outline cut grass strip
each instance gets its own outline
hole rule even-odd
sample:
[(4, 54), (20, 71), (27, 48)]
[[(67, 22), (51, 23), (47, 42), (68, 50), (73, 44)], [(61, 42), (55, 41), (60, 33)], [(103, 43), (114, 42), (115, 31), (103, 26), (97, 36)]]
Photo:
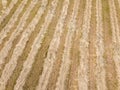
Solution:
[(89, 66), (88, 65), (89, 68), (89, 89), (92, 90), (96, 90), (96, 83), (95, 74), (96, 60), (96, 51), (95, 47), (96, 33), (96, 0), (93, 0), (92, 2), (92, 6), (91, 10), (92, 8), (91, 12), (92, 10), (90, 24), (89, 39), (89, 62), (88, 60)]
[(50, 8), (52, 8), (52, 10), (50, 9), (48, 12), (47, 16), (45, 17), (45, 21), (43, 25), (42, 26), (41, 30), (40, 31), (35, 39), (31, 48), (31, 50), (26, 60), (23, 65), (23, 68), (16, 82), (16, 84), (14, 88), (14, 89), (18, 90), (16, 89), (22, 89), (23, 86), (25, 82), (25, 80), (32, 67), (33, 62), (34, 64), (34, 59), (38, 51), (38, 50), (41, 46), (42, 41), (46, 32), (47, 32), (47, 29), (49, 25), (50, 24), (55, 11), (57, 6), (57, 2), (59, 1), (56, 0), (52, 2), (52, 6)]
[(6, 37), (8, 32), (10, 32), (11, 28), (13, 27), (17, 20), (20, 14), (23, 10), (25, 6), (26, 3), (27, 5), (27, 0), (26, 0), (22, 2), (21, 2), (20, 6), (18, 6), (17, 10), (15, 12), (11, 18), (10, 16), (10, 19), (6, 26), (3, 28), (2, 27), (2, 31), (0, 33), (0, 44), (1, 44), (3, 39)]
[(106, 74), (105, 69), (105, 64), (104, 51), (105, 53), (104, 47), (104, 43), (103, 36), (104, 38), (103, 33), (103, 28), (102, 13), (102, 5), (101, 0), (97, 0), (96, 5), (96, 19), (97, 23), (96, 28), (96, 44), (95, 42), (96, 46), (96, 55), (97, 55), (96, 59), (96, 63), (97, 65), (95, 69), (97, 70), (95, 70), (96, 76), (96, 83), (97, 85), (96, 86), (98, 90), (106, 90), (107, 88), (106, 83), (107, 83), (105, 78)]
[(65, 81), (69, 70), (71, 61), (70, 58), (70, 52), (72, 44), (73, 36), (76, 30), (76, 18), (78, 13), (79, 5), (80, 1), (79, 0), (75, 0), (72, 14), (70, 19), (70, 23), (69, 21), (67, 28), (68, 26), (68, 31), (65, 41), (65, 45), (64, 43), (65, 48), (63, 53), (61, 66), (58, 78), (58, 81), (57, 81), (55, 90), (65, 90)]
[(52, 40), (56, 24), (59, 17), (62, 5), (62, 1), (57, 3), (59, 4), (58, 5), (56, 9), (55, 15), (56, 15), (53, 19), (50, 25), (49, 25), (47, 33), (45, 34), (45, 38), (43, 40), (41, 44), (41, 46), (38, 51), (37, 55), (35, 56), (35, 60), (30, 71), (30, 72), (27, 77), (24, 87), (25, 89), (28, 88), (34, 90), (36, 86), (37, 85), (39, 80), (39, 76), (40, 76), (42, 72), (43, 62), (44, 64), (44, 59), (45, 59), (47, 54), (45, 53), (47, 53), (50, 42)]
[(48, 86), (47, 84), (47, 89), (50, 90), (55, 90), (57, 79), (59, 75), (59, 72), (62, 61), (62, 56), (64, 49), (65, 39), (68, 31), (67, 28), (67, 24), (69, 23), (69, 19), (72, 18), (70, 16), (72, 13), (74, 3), (75, 2), (71, 0), (69, 3), (70, 3), (68, 9), (67, 15), (65, 19), (63, 29), (64, 29), (62, 34), (60, 38), (60, 43), (58, 49), (56, 53), (56, 60), (53, 65), (52, 72), (50, 76)]
[(106, 83), (108, 90), (115, 90), (117, 87), (117, 81), (116, 74), (115, 65), (113, 57), (113, 45), (114, 45), (112, 41), (114, 37), (111, 35), (115, 32), (112, 32), (112, 30), (110, 20), (110, 13), (112, 13), (109, 8), (110, 6), (109, 7), (109, 3), (108, 1), (110, 0), (102, 0), (102, 13), (103, 27), (103, 31), (104, 35), (103, 37), (104, 43), (104, 47), (105, 53), (104, 51), (105, 64), (106, 78), (106, 82), (108, 83)]
[[(118, 1), (119, 0), (114, 0), (116, 10), (118, 21), (120, 27), (120, 7)], [(119, 33), (120, 35), (120, 30)]]
[(78, 81), (79, 86), (79, 90), (88, 90), (88, 83), (89, 85), (88, 79), (89, 81), (88, 72), (89, 71), (88, 68), (89, 52), (89, 48), (88, 50), (89, 44), (89, 38), (88, 38), (90, 27), (91, 13), (92, 4), (92, 0), (87, 0), (86, 3), (85, 11), (84, 12), (83, 23), (81, 31), (81, 36), (79, 46), (80, 55), (79, 62), (80, 62), (78, 70), (78, 79), (79, 83)]
[[(14, 73), (13, 73), (8, 81), (7, 85), (7, 89), (9, 90), (11, 87), (11, 90), (15, 89), (14, 88), (15, 83), (16, 85), (16, 80), (17, 80), (23, 67), (23, 64), (27, 58), (29, 53), (31, 49), (31, 47), (34, 41), (40, 30), (37, 28), (41, 28), (42, 23), (43, 25), (44, 20), (49, 8), (50, 4), (51, 1), (50, 0), (46, 6), (46, 9), (44, 13), (41, 18), (41, 20), (40, 18), (34, 30), (30, 36), (29, 40), (27, 42), (22, 54), (18, 57), (17, 64), (16, 69), (15, 67)], [(35, 11), (33, 10), (38, 11), (40, 6), (41, 6), (39, 0), (38, 3), (34, 9), (32, 10)], [(35, 13), (31, 14), (30, 17), (28, 18), (31, 18), (31, 15), (34, 17), (34, 14), (37, 14)], [(30, 85), (32, 88), (33, 83), (32, 85)]]
[[(36, 25), (41, 17), (42, 13), (43, 14), (46, 7), (47, 1), (43, 1), (41, 9), (40, 7), (37, 13), (32, 21), (28, 26), (24, 33), (22, 33), (22, 36), (19, 42), (16, 46), (13, 52), (13, 55), (11, 57), (10, 62), (6, 64), (0, 79), (1, 85), (0, 87), (4, 89), (6, 85), (8, 80), (12, 74), (17, 64), (17, 60), (18, 58), (22, 53), (25, 47), (26, 43), (27, 42), (29, 38), (31, 33), (33, 32)], [(4, 78), (5, 77), (7, 78)]]
[[(36, 2), (33, 0), (28, 8), (27, 7), (27, 12), (25, 13), (24, 14), (20, 21), (19, 25), (17, 26), (15, 30), (12, 34), (10, 38), (5, 44), (5, 45), (2, 49), (0, 53), (0, 60), (1, 58), (0, 67), (4, 62), (4, 58), (8, 56), (6, 55), (10, 52), (9, 51), (11, 48), (13, 44), (14, 43), (12, 43), (15, 38), (19, 35), (19, 33), (23, 32), (24, 28), (25, 24), (26, 26), (26, 21), (30, 13), (30, 12), (33, 8), (37, 2), (37, 0), (36, 1)], [(33, 2), (34, 2), (34, 3), (33, 4)]]
[[(19, 33), (19, 35), (17, 37), (14, 37), (14, 40), (13, 41), (10, 41), (10, 42), (12, 42), (12, 47), (10, 49), (6, 58), (5, 58), (4, 63), (2, 64), (2, 67), (0, 71), (0, 76), (2, 71), (3, 71), (3, 69), (6, 63), (8, 63), (9, 59), (10, 59), (10, 57), (11, 57), (12, 53), (10, 54), (10, 52), (13, 52), (14, 49), (15, 47), (18, 42), (15, 42), (15, 39), (20, 36), (20, 37), (22, 37), (22, 33), (24, 32), (24, 30), (26, 30), (27, 27), (29, 24), (32, 21), (33, 17), (35, 16), (41, 4), (40, 4), (41, 2), (38, 2), (37, 5), (33, 9), (28, 17), (28, 19), (26, 20), (26, 25), (23, 27), (23, 31)], [(10, 44), (6, 44), (10, 46)], [(15, 35), (18, 34), (16, 33)], [(43, 20), (41, 20), (42, 22)], [(17, 31), (19, 31), (18, 29)], [(4, 46), (4, 47), (6, 47)], [(8, 48), (7, 49), (8, 50)], [(5, 51), (3, 50), (3, 51)], [(8, 41), (9, 42), (9, 41)], [(7, 59), (6, 59), (7, 58)]]
[(12, 1), (10, 5), (7, 9), (3, 10), (3, 12), (0, 16), (0, 33), (1, 31), (6, 25), (9, 21), (10, 19), (17, 9), (22, 2), (22, 0), (13, 0), (13, 3)]
[(115, 41), (113, 37), (113, 40), (114, 49), (113, 54), (113, 58), (115, 63), (116, 69), (115, 69), (117, 74), (118, 86), (119, 87), (115, 87), (119, 90), (120, 88), (120, 70), (119, 72), (120, 68), (120, 35), (119, 37), (120, 33), (119, 35), (120, 28), (118, 22), (117, 14), (116, 11), (115, 4), (114, 0), (110, 0), (109, 2), (110, 10), (110, 16), (111, 20), (112, 32), (113, 32), (115, 33), (111, 33), (113, 34), (111, 35), (115, 37)]
[(82, 25), (83, 21), (83, 13), (85, 9), (86, 0), (81, 0), (80, 2), (77, 18), (76, 17), (77, 20), (76, 25), (76, 29), (79, 29), (77, 30), (76, 31), (73, 36), (74, 36), (73, 39), (71, 50), (70, 55), (71, 63), (69, 73), (67, 76), (67, 79), (65, 85), (65, 90), (78, 90), (78, 73), (79, 59), (79, 54), (80, 54), (78, 49), (79, 47), (79, 42), (78, 42), (81, 36), (81, 32), (80, 29)]
[[(45, 59), (44, 63), (45, 62), (44, 66), (43, 67), (43, 72), (40, 78), (39, 86), (38, 89), (43, 89), (44, 90), (46, 88), (48, 81), (50, 77), (50, 75), (52, 71), (53, 64), (56, 60), (56, 52), (59, 46), (59, 43), (61, 42), (59, 42), (61, 34), (62, 34), (63, 30), (64, 20), (67, 14), (67, 9), (69, 4), (69, 0), (65, 0), (62, 6), (63, 6), (63, 10), (62, 8), (61, 14), (58, 20), (58, 22), (56, 26), (55, 32), (52, 40), (50, 44), (46, 59)], [(47, 72), (47, 76), (46, 74)]]

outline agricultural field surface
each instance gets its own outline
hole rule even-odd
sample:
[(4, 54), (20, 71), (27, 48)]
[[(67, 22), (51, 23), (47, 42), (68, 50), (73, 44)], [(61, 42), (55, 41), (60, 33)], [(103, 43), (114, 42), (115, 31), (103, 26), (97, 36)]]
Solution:
[(120, 90), (120, 0), (0, 0), (0, 90)]

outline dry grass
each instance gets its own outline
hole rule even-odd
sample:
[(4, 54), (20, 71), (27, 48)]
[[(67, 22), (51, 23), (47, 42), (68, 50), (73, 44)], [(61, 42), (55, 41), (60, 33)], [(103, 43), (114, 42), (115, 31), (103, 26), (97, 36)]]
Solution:
[[(120, 44), (120, 7), (119, 0), (65, 0), (69, 2), (67, 10), (67, 14), (65, 17), (65, 21), (59, 20), (61, 16), (64, 0), (58, 0), (57, 8), (50, 6), (55, 5), (51, 3), (55, 0), (46, 0), (48, 2), (44, 10), (42, 4), (42, 0), (38, 0), (37, 2), (30, 12), (27, 18), (25, 20), (23, 15), (27, 12), (27, 8), (30, 9), (29, 5), (30, 5), (32, 1), (37, 1), (35, 0), (28, 0), (23, 9), (18, 15), (14, 15), (20, 4), (26, 0), (18, 0), (16, 3), (12, 0), (7, 0), (6, 8), (2, 3), (2, 0), (0, 0), (0, 56), (1, 54), (0, 61), (0, 90), (43, 90), (83, 90), (81, 89), (88, 90), (119, 90), (120, 78), (119, 67), (120, 69), (120, 52), (119, 54)], [(37, 13), (40, 7), (42, 8), (40, 13), (38, 15), (41, 13), (40, 19), (38, 18), (33, 22), (32, 22)], [(17, 16), (17, 17), (16, 21), (13, 17), (14, 24), (10, 23), (11, 19), (13, 15)], [(8, 13), (11, 3), (15, 3), (11, 9)], [(57, 26), (60, 21), (63, 27)], [(56, 26), (62, 29), (61, 30), (57, 30)], [(39, 43), (38, 48), (36, 47), (36, 43)], [(16, 50), (22, 53), (16, 53), (15, 50)], [(37, 53), (35, 55), (31, 54), (35, 52)], [(44, 37), (39, 33), (43, 32), (43, 36)], [(59, 33), (57, 37), (55, 33)], [(17, 80), (25, 80), (20, 82)], [(15, 85), (20, 87), (17, 89)], [(4, 12), (7, 10), (8, 14)], [(51, 13), (54, 13), (52, 17)], [(10, 24), (13, 27), (9, 27)], [(62, 31), (61, 35), (59, 31)], [(40, 38), (38, 40), (38, 34)], [(77, 7), (78, 3), (79, 4), (78, 8)], [(55, 8), (55, 13), (53, 12)], [(22, 27), (24, 29), (19, 29)], [(30, 33), (27, 35), (28, 31)], [(46, 20), (45, 18), (49, 18)], [(79, 10), (76, 12), (74, 11)], [(30, 64), (28, 63), (33, 62)], [(34, 41), (37, 40), (37, 42)], [(32, 58), (28, 57), (34, 57)]]

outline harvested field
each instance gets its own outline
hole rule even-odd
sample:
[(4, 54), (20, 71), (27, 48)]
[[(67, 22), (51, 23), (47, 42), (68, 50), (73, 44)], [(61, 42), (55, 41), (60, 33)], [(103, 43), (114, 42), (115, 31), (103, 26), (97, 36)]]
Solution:
[(0, 0), (0, 90), (120, 90), (120, 0)]

